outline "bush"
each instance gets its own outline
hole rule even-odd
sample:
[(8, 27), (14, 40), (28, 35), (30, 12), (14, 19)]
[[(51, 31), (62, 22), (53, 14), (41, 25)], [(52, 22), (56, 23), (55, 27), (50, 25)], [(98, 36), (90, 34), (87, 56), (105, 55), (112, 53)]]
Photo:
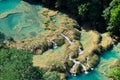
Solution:
[(113, 79), (114, 80), (120, 80), (120, 67), (114, 67), (110, 70), (109, 75), (109, 77)]
[(44, 80), (60, 80), (60, 78), (58, 72), (53, 71), (53, 72), (46, 73), (44, 76)]

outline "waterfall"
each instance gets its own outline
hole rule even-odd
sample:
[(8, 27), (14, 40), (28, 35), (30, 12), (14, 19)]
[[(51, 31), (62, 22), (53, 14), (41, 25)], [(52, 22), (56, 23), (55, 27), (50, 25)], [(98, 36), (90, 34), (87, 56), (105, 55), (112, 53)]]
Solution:
[[(74, 64), (71, 69), (71, 71), (74, 71), (76, 66), (78, 65), (76, 64)], [(73, 76), (76, 76), (76, 73), (74, 72)]]
[(69, 55), (69, 60), (72, 61), (73, 60)]
[(80, 64), (80, 62), (78, 61), (74, 60), (72, 61), (76, 64)]
[(53, 45), (53, 49), (59, 48), (58, 47), (56, 43), (57, 42), (52, 41)]
[(91, 68), (91, 70), (94, 70), (94, 68)]
[(79, 46), (78, 52), (80, 53), (78, 54), (83, 54), (83, 52)]
[(73, 63), (78, 64), (80, 64), (80, 62), (75, 60), (76, 59), (72, 59), (69, 55), (69, 60), (73, 61)]
[[(88, 63), (89, 58), (87, 56), (87, 66), (90, 67), (90, 65)], [(91, 68), (91, 70), (94, 70), (94, 68)]]
[[(83, 69), (85, 72), (85, 74), (88, 74), (88, 72), (86, 68), (83, 64), (78, 61), (76, 61), (76, 60), (71, 58), (71, 56), (69, 56), (69, 60), (73, 61), (74, 65), (72, 66), (71, 70), (74, 71), (76, 66), (79, 64), (83, 67)], [(73, 75), (76, 76), (76, 74)]]
[(85, 74), (88, 74), (88, 72), (85, 66), (81, 63), (80, 63), (83, 68), (83, 69), (85, 72)]
[(63, 34), (61, 34), (68, 42), (71, 46), (73, 43), (68, 37)]
[[(69, 60), (73, 61), (74, 65), (72, 66), (71, 71), (75, 71), (75, 67), (79, 64), (80, 64), (80, 62), (75, 60), (76, 59), (72, 59), (69, 55)], [(76, 76), (76, 73), (74, 72), (73, 76)]]

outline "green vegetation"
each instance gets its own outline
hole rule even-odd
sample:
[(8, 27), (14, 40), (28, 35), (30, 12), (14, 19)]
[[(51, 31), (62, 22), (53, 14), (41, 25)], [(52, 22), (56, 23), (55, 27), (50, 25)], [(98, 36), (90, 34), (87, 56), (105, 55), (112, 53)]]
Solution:
[(43, 72), (43, 70), (39, 68), (35, 67), (32, 66), (32, 54), (29, 53), (24, 51), (14, 49), (10, 49), (6, 47), (5, 47), (1, 49), (0, 50), (0, 66), (1, 64), (0, 71), (0, 79), (3, 80), (42, 80)]
[(24, 51), (18, 50), (14, 48), (12, 48), (4, 47), (0, 49), (0, 66), (1, 64), (0, 69), (0, 80), (60, 80), (60, 78), (58, 74), (58, 72), (53, 72), (45, 73), (45, 72), (42, 68), (34, 67), (33, 68), (32, 61), (32, 54), (28, 52)]
[(103, 15), (106, 20), (107, 20), (108, 24), (107, 30), (111, 33), (110, 34), (114, 35), (112, 34), (114, 34), (118, 36), (120, 36), (119, 34), (120, 32), (120, 0), (114, 0), (110, 3), (109, 7), (104, 10), (104, 15)]
[(120, 67), (114, 67), (110, 70), (109, 75), (109, 77), (113, 79), (114, 80), (120, 80)]
[[(63, 0), (65, 1), (61, 0), (41, 0), (39, 1), (43, 3), (50, 8), (55, 9), (57, 9), (63, 12), (65, 12), (69, 14), (74, 16), (78, 21), (81, 21), (86, 22), (86, 21), (90, 22), (92, 27), (101, 32), (103, 32), (107, 30), (109, 31), (111, 35), (115, 35), (119, 36), (120, 30), (120, 0)], [(103, 17), (104, 15), (104, 19)]]
[(114, 62), (114, 66), (112, 63), (113, 67), (112, 65), (109, 70), (107, 75), (108, 75), (109, 78), (112, 78), (112, 80), (120, 80), (120, 58), (118, 59), (117, 59), (115, 63)]
[(44, 80), (60, 80), (60, 77), (57, 72), (53, 71), (55, 72), (46, 73), (44, 76)]

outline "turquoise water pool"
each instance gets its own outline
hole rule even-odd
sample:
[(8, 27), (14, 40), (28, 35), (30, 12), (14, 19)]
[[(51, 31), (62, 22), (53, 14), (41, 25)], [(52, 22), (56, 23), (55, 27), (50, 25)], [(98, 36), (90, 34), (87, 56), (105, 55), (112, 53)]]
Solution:
[(13, 8), (19, 4), (20, 2), (20, 0), (0, 0), (0, 13), (4, 12)]
[(0, 1), (0, 12), (1, 12), (0, 16), (4, 15), (4, 14), (7, 16), (0, 18), (0, 31), (4, 33), (6, 37), (10, 37), (14, 39), (15, 40), (21, 40), (29, 38), (35, 37), (41, 34), (45, 31), (42, 27), (43, 18), (42, 18), (38, 15), (38, 11), (42, 9), (42, 6), (38, 5), (31, 5), (25, 2), (18, 0), (4, 0)]
[[(108, 80), (107, 76), (106, 78), (102, 73), (98, 72), (102, 70), (103, 71), (105, 71), (107, 68), (106, 64), (107, 65), (111, 64), (111, 62), (112, 60), (120, 58), (120, 43), (112, 49), (103, 53), (104, 55), (101, 56), (99, 65), (92, 71), (88, 73), (90, 74), (85, 75), (87, 74), (81, 74), (75, 77), (72, 76), (67, 79), (69, 80)], [(102, 66), (105, 65), (104, 67)]]

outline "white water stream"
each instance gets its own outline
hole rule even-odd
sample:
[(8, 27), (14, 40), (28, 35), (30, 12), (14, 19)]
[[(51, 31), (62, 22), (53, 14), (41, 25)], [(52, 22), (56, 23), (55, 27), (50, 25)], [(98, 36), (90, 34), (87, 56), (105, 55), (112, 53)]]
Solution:
[(59, 48), (58, 47), (56, 43), (57, 42), (52, 41), (53, 45), (53, 49)]
[(71, 46), (73, 43), (68, 37), (63, 34), (61, 34), (68, 42)]

